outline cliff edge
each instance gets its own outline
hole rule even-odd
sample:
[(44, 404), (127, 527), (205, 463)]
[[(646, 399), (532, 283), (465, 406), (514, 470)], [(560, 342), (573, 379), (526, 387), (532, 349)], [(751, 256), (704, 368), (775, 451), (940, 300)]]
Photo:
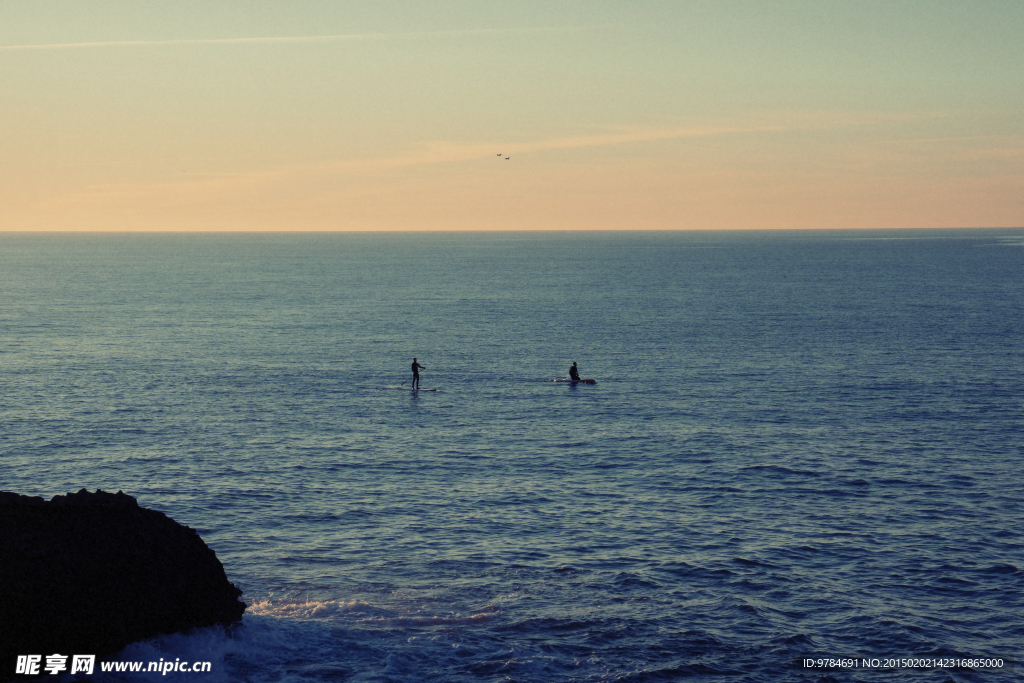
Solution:
[(17, 655), (78, 654), (103, 656), (118, 652), (128, 644), (160, 635), (220, 624), (226, 626), (239, 622), (246, 606), (238, 598), (243, 592), (228, 581), (220, 561), (194, 529), (181, 525), (160, 512), (140, 507), (132, 496), (82, 490), (49, 500), (0, 491), (0, 680), (15, 678)]

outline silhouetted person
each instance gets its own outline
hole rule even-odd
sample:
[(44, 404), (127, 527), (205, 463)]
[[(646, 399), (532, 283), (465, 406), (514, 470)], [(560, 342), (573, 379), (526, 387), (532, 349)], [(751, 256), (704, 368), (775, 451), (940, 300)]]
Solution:
[(413, 375), (411, 387), (418, 390), (420, 381), (418, 369), (425, 369), (425, 367), (418, 364), (417, 360), (418, 359), (414, 358), (412, 363), (411, 368)]
[(569, 370), (570, 379), (575, 380), (580, 380), (580, 377), (578, 371), (576, 362), (574, 362)]

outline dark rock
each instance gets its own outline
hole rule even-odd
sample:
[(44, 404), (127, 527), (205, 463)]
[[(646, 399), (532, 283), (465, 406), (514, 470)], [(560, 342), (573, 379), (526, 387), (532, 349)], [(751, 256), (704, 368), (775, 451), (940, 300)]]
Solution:
[(0, 681), (14, 678), (17, 655), (62, 655), (111, 655), (133, 642), (198, 627), (238, 623), (246, 606), (238, 599), (242, 592), (228, 581), (222, 565), (194, 529), (178, 524), (162, 513), (140, 507), (132, 496), (83, 490), (50, 500), (0, 491)]

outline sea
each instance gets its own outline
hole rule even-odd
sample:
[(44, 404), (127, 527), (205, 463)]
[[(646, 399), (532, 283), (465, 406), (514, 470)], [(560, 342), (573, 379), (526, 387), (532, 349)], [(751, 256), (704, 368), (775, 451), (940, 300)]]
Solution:
[[(694, 681), (1021, 681), (1024, 635), (1024, 229), (884, 231), (0, 234), (0, 489), (47, 498), (83, 489), (123, 492), (199, 532), (249, 604), (239, 627), (201, 629), (132, 645), (109, 661), (207, 662), (209, 671), (63, 673), (51, 680), (173, 680), (308, 683)], [(573, 362), (594, 384), (561, 383)], [(422, 366), (420, 390), (410, 390), (413, 358)]]

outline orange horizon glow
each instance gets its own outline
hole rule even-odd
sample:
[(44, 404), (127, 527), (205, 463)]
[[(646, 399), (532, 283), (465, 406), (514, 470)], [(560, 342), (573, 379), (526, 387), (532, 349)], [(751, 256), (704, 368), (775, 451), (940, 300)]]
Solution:
[(800, 0), (769, 8), (741, 0), (702, 10), (652, 2), (631, 13), (613, 3), (593, 2), (583, 17), (539, 3), (485, 11), (468, 2), (457, 16), (437, 16), (410, 8), (409, 15), (306, 7), (305, 14), (274, 3), (241, 17), (226, 5), (178, 15), (172, 3), (138, 7), (103, 0), (84, 13), (63, 1), (0, 7), (0, 141), (0, 232), (384, 231), (826, 229), (1016, 227), (1024, 225), (1024, 126), (1015, 35), (1024, 25), (1024, 5), (998, 2), (968, 11), (957, 4), (908, 1), (899, 7), (841, 8)]

